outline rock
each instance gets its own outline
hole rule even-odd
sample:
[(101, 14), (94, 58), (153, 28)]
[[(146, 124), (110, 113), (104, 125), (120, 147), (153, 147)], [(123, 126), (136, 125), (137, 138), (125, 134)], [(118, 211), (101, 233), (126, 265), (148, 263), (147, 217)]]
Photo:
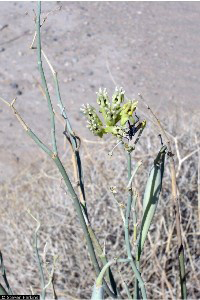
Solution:
[(17, 95), (22, 95), (22, 91), (20, 90), (18, 90), (17, 93)]
[(19, 85), (18, 84), (14, 82), (15, 83), (10, 83), (10, 86), (14, 89), (18, 89)]

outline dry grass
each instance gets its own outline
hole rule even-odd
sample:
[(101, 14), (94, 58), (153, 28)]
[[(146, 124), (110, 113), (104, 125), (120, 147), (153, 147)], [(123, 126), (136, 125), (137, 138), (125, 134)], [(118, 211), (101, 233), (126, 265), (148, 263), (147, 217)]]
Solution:
[[(22, 173), (2, 186), (0, 192), (0, 210), (1, 220), (0, 229), (1, 233), (0, 241), (9, 280), (15, 294), (31, 294), (30, 285), (36, 294), (41, 290), (33, 246), (33, 234), (36, 225), (26, 211), (27, 208), (41, 221), (40, 238), (40, 250), (42, 255), (46, 241), (47, 243), (47, 261), (51, 263), (55, 254), (59, 255), (55, 276), (55, 286), (58, 297), (65, 299), (90, 298), (94, 279), (94, 272), (87, 251), (85, 240), (72, 203), (65, 191), (58, 172), (47, 159), (32, 164)], [(126, 162), (121, 147), (117, 148), (112, 157), (107, 155), (114, 145), (98, 139), (96, 143), (83, 141), (81, 154), (84, 169), (87, 203), (90, 217), (94, 228), (102, 244), (106, 240), (106, 250), (109, 259), (121, 255), (125, 254), (123, 225), (118, 208), (109, 191), (109, 186), (116, 186), (118, 192), (117, 197), (119, 201), (126, 203), (126, 187), (127, 183)], [(199, 146), (200, 134), (196, 131), (198, 119), (195, 115), (188, 125), (186, 116), (182, 113), (177, 123), (173, 116), (165, 122), (166, 127), (172, 138), (178, 171), (178, 185), (182, 220), (183, 240), (185, 245), (188, 295), (188, 299), (200, 299), (199, 285), (200, 279), (200, 250), (199, 246), (200, 236), (198, 209), (198, 162), (200, 158), (197, 150)], [(180, 299), (180, 292), (178, 275), (176, 235), (174, 231), (175, 223), (172, 205), (170, 179), (168, 161), (166, 165), (162, 192), (157, 212), (148, 237), (142, 257), (142, 274), (145, 281), (149, 299)], [(134, 186), (139, 192), (137, 207), (139, 220), (141, 220), (141, 202), (148, 173), (160, 144), (157, 134), (152, 134), (152, 128), (147, 127), (134, 154), (134, 163), (140, 159), (144, 160), (143, 165), (134, 181)], [(133, 275), (127, 266), (119, 266), (124, 279), (133, 291)], [(69, 148), (63, 158), (71, 179), (73, 177)], [(118, 282), (120, 282), (120, 276), (115, 265), (113, 271)], [(193, 154), (181, 163), (180, 157), (185, 158), (189, 153)], [(52, 298), (50, 288), (47, 295)], [(127, 297), (123, 290), (123, 295)]]

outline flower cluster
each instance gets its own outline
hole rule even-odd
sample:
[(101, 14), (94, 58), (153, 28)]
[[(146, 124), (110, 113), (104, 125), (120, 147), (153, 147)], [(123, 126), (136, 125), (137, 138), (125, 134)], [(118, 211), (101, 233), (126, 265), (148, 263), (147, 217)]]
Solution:
[(102, 137), (105, 132), (102, 121), (100, 119), (96, 113), (95, 108), (88, 104), (86, 105), (83, 104), (83, 108), (82, 106), (81, 110), (86, 116), (88, 120), (87, 121), (88, 125), (87, 126), (92, 132), (95, 135)]
[(110, 103), (106, 89), (102, 90), (100, 87), (99, 92), (97, 92), (97, 104), (99, 104), (100, 108), (100, 113), (102, 113), (104, 119), (107, 126), (114, 126), (120, 119), (121, 104), (124, 100), (124, 92), (122, 88), (119, 89), (119, 90), (116, 88), (115, 92), (112, 98), (112, 103)]
[[(118, 89), (118, 88), (115, 89), (115, 93), (113, 94), (111, 102), (110, 101), (106, 89), (102, 90), (101, 87), (97, 93), (97, 103), (99, 106), (99, 112), (102, 114), (103, 120), (102, 122), (96, 112), (95, 108), (88, 104), (83, 106), (81, 109), (86, 116), (88, 125), (86, 126), (91, 130), (94, 135), (101, 137), (105, 134), (111, 133), (113, 135), (117, 137), (119, 141), (123, 141), (123, 137), (127, 137), (127, 129), (126, 124), (128, 120), (133, 124), (137, 123), (136, 122), (133, 116), (133, 114), (137, 107), (138, 101), (134, 101), (130, 100), (123, 104), (124, 100), (124, 96), (125, 92), (122, 88)], [(125, 145), (127, 149), (127, 146), (129, 149), (129, 145)]]

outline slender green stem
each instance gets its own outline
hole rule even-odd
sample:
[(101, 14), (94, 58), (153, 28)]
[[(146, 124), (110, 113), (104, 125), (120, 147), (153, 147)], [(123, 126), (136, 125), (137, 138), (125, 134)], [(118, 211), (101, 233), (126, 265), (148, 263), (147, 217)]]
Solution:
[(38, 266), (40, 274), (42, 288), (42, 292), (41, 295), (42, 299), (45, 299), (46, 294), (45, 285), (44, 273), (43, 272), (42, 264), (39, 254), (38, 247), (38, 243), (37, 232), (35, 232), (35, 249), (37, 261), (38, 262)]
[(93, 245), (92, 245), (90, 237), (87, 226), (84, 219), (81, 208), (78, 198), (76, 194), (69, 178), (63, 165), (60, 160), (58, 156), (54, 156), (53, 159), (59, 170), (64, 180), (70, 194), (74, 202), (74, 205), (76, 209), (81, 225), (84, 231), (85, 236), (88, 243), (89, 251), (91, 255), (92, 261), (93, 261), (96, 272), (98, 273), (99, 269), (95, 254), (94, 253)]
[[(55, 122), (53, 109), (48, 89), (44, 72), (42, 65), (41, 52), (40, 24), (41, 6), (41, 2), (39, 1), (38, 5), (37, 28), (37, 43), (38, 61), (38, 65), (41, 76), (42, 83), (44, 87), (49, 109), (51, 121), (51, 128), (53, 149), (54, 153), (48, 153), (52, 158), (57, 166), (66, 184), (74, 202), (75, 207), (82, 227), (87, 241), (88, 247), (89, 252), (97, 275), (99, 274), (100, 270), (96, 256), (94, 250), (92, 243), (87, 227), (86, 222), (87, 218), (83, 211), (82, 211), (80, 203), (78, 198), (73, 188), (66, 172), (57, 154), (57, 150), (55, 134)], [(80, 159), (79, 154), (77, 150), (77, 145), (76, 138), (72, 130), (61, 100), (58, 82), (57, 77), (55, 72), (54, 81), (55, 79), (56, 89), (57, 95), (60, 106), (63, 110), (62, 113), (66, 119), (67, 123), (67, 127), (69, 131), (72, 145), (76, 156), (77, 164), (79, 167), (79, 174), (80, 182), (82, 182), (82, 175)], [(105, 289), (109, 296), (116, 297), (116, 295), (112, 293), (105, 282)], [(40, 147), (42, 146), (44, 151), (47, 152), (41, 144)], [(32, 138), (36, 138), (33, 135)], [(38, 139), (36, 143), (39, 143)], [(81, 192), (84, 192), (83, 188)], [(85, 197), (85, 194), (82, 195)]]
[[(136, 208), (136, 204), (137, 194), (135, 190), (135, 196), (134, 194), (133, 200), (131, 200), (133, 204), (132, 203), (133, 213), (133, 225), (134, 227), (133, 240), (136, 241), (137, 235), (137, 219)], [(127, 189), (132, 192), (131, 190), (132, 184), (133, 179), (140, 166), (142, 165), (142, 161), (140, 161), (136, 164), (136, 168), (135, 166), (133, 173), (132, 171), (131, 178), (130, 177), (129, 182), (127, 186)], [(128, 166), (131, 166), (131, 162), (129, 157), (128, 158)], [(128, 169), (129, 176), (130, 176), (131, 170), (132, 169)]]
[[(60, 91), (57, 73), (54, 69), (47, 56), (42, 49), (42, 53), (52, 73), (57, 97), (58, 105), (59, 106), (61, 115), (64, 119), (66, 124), (65, 125), (65, 132), (64, 130), (65, 136), (67, 132), (67, 137), (69, 140), (71, 144), (74, 153), (76, 165), (78, 176), (78, 180), (80, 188), (81, 193), (81, 197), (80, 201), (83, 209), (84, 210), (84, 214), (86, 218), (88, 223), (89, 223), (88, 215), (87, 211), (85, 193), (83, 177), (82, 166), (79, 152), (79, 148), (80, 139), (77, 137), (72, 129), (70, 122), (67, 116), (66, 110), (63, 104), (61, 96)], [(79, 140), (77, 143), (78, 138)]]
[(34, 238), (34, 242), (36, 257), (38, 265), (39, 273), (40, 273), (41, 283), (42, 289), (41, 298), (44, 300), (46, 296), (45, 281), (43, 269), (42, 264), (39, 253), (38, 246), (38, 233), (40, 226), (40, 222), (31, 214), (29, 210), (27, 211), (32, 218), (37, 222), (37, 226), (35, 232)]
[(128, 181), (130, 181), (131, 177), (131, 170), (132, 172), (131, 163), (131, 153), (127, 152), (127, 160), (128, 174)]
[[(26, 130), (27, 134), (32, 138), (39, 147), (43, 150), (51, 157), (58, 168), (63, 178), (71, 196), (73, 200), (75, 208), (76, 208), (77, 214), (85, 235), (91, 259), (97, 275), (99, 274), (101, 270), (98, 264), (94, 249), (88, 229), (86, 223), (85, 219), (83, 215), (80, 203), (78, 198), (74, 190), (70, 180), (63, 165), (58, 156), (54, 155), (54, 153), (42, 143), (36, 135), (28, 128), (28, 130)], [(105, 290), (110, 297), (116, 298), (116, 295), (111, 292), (107, 284), (105, 282), (104, 284)]]
[(78, 169), (79, 182), (84, 202), (85, 202), (85, 193), (83, 181), (82, 170), (81, 162), (78, 149), (77, 137), (72, 129), (72, 127), (68, 118), (65, 107), (64, 107), (61, 96), (57, 73), (54, 69), (47, 56), (42, 49), (42, 53), (52, 73), (54, 81), (57, 99), (59, 108), (60, 108), (60, 112), (66, 123), (65, 129), (68, 133), (69, 135), (69, 139), (71, 143), (73, 150), (75, 154), (76, 160), (77, 169)]
[[(138, 280), (139, 284), (142, 294), (143, 299), (147, 299), (146, 291), (145, 288), (144, 283), (142, 279), (141, 275), (137, 268), (135, 263), (131, 252), (131, 248), (129, 236), (129, 220), (130, 216), (131, 208), (133, 197), (132, 188), (129, 189), (128, 201), (126, 210), (125, 229), (125, 241), (128, 258), (130, 259), (130, 264), (132, 268), (136, 278)], [(129, 153), (127, 153), (127, 157), (128, 173), (128, 179), (130, 182), (131, 176), (131, 154)]]
[(38, 66), (40, 73), (41, 78), (43, 87), (45, 91), (47, 101), (50, 115), (51, 127), (51, 134), (53, 150), (54, 153), (57, 154), (57, 149), (55, 131), (55, 121), (53, 109), (49, 92), (45, 76), (42, 64), (41, 53), (41, 43), (40, 24), (41, 6), (41, 1), (39, 1), (38, 4), (38, 13), (36, 22), (37, 36), (37, 44), (38, 62)]
[[(70, 194), (73, 200), (75, 208), (76, 208), (77, 214), (86, 239), (91, 259), (97, 275), (101, 272), (95, 253), (94, 249), (89, 232), (82, 211), (80, 203), (71, 183), (65, 169), (58, 156), (54, 156), (53, 159), (61, 174), (64, 180)], [(106, 282), (104, 282), (105, 290), (110, 297), (116, 298), (116, 295), (111, 292)]]
[[(90, 225), (88, 225), (88, 230), (94, 246), (95, 250), (97, 253), (104, 267), (107, 264), (108, 262), (106, 255), (99, 242), (95, 234), (95, 233)], [(112, 272), (110, 268), (108, 268), (106, 273), (106, 278), (109, 282), (113, 290), (113, 291), (116, 295), (120, 293), (116, 285), (116, 283), (113, 276)]]
[[(74, 190), (67, 174), (58, 156), (57, 151), (55, 135), (55, 122), (53, 110), (45, 78), (44, 73), (42, 66), (41, 53), (40, 27), (41, 4), (39, 1), (38, 8), (37, 26), (38, 46), (38, 64), (40, 72), (48, 103), (49, 110), (51, 118), (51, 130), (52, 136), (53, 152), (42, 142), (40, 140), (31, 130), (26, 124), (17, 111), (14, 107), (14, 103), (16, 99), (13, 100), (11, 104), (0, 97), (0, 99), (4, 102), (10, 107), (11, 107), (15, 115), (25, 130), (28, 135), (34, 140), (36, 144), (52, 158), (57, 166), (68, 188), (70, 194), (72, 198), (83, 230), (85, 235), (91, 259), (97, 275), (99, 274), (101, 270), (98, 264), (93, 245), (88, 230), (84, 216), (81, 207), (79, 200)], [(117, 295), (111, 292), (106, 282), (104, 282), (104, 288), (107, 294), (113, 298), (117, 298)], [(2, 292), (3, 290), (3, 286), (0, 286)]]
[(127, 294), (128, 295), (128, 299), (132, 299), (132, 297), (128, 287), (126, 283), (127, 282), (124, 282), (124, 286)]
[[(46, 54), (45, 54), (43, 50), (42, 49), (42, 53), (52, 73), (55, 85), (55, 88), (57, 97), (58, 105), (60, 109), (60, 112), (64, 119), (66, 123), (65, 127), (65, 131), (68, 132), (68, 137), (72, 146), (73, 151), (75, 156), (75, 160), (78, 173), (78, 179), (80, 187), (81, 195), (80, 203), (83, 210), (84, 217), (86, 221), (88, 228), (89, 233), (93, 243), (95, 250), (97, 253), (103, 264), (103, 266), (108, 262), (105, 253), (103, 256), (102, 254), (102, 250), (98, 240), (91, 226), (89, 218), (87, 211), (85, 194), (83, 177), (82, 172), (82, 167), (78, 144), (77, 141), (77, 137), (72, 129), (70, 122), (67, 116), (66, 110), (63, 104), (61, 96), (60, 91), (57, 73), (54, 69)], [(112, 287), (113, 291), (116, 295), (119, 294), (113, 275), (110, 269), (108, 270), (107, 271), (107, 278)]]
[(96, 285), (97, 287), (102, 285), (103, 281), (103, 278), (107, 270), (112, 264), (119, 263), (126, 263), (130, 262), (130, 261), (129, 257), (127, 260), (127, 258), (125, 259), (114, 259), (108, 262), (107, 263), (102, 269), (96, 281)]
[(66, 124), (65, 128), (69, 134), (69, 138), (75, 155), (76, 161), (77, 170), (78, 170), (79, 183), (84, 203), (83, 203), (86, 216), (88, 216), (86, 206), (85, 190), (84, 187), (82, 167), (80, 156), (78, 149), (77, 137), (73, 131), (64, 106), (62, 100), (60, 92), (59, 84), (57, 76), (57, 71), (56, 73), (53, 69), (54, 72), (53, 72), (56, 91), (58, 102), (59, 108), (60, 106), (61, 115), (64, 117)]
[[(135, 278), (134, 293), (134, 299), (140, 299), (140, 292), (139, 283), (137, 279), (138, 278)], [(135, 249), (136, 253), (136, 257), (137, 257), (136, 260), (136, 266), (139, 271), (140, 271), (140, 262), (137, 258), (138, 258), (137, 254), (138, 252), (138, 248), (136, 244), (136, 251)]]
[(67, 129), (70, 135), (70, 138), (74, 151), (77, 147), (77, 143), (76, 138), (71, 126), (69, 119), (68, 119), (66, 111), (64, 106), (62, 100), (60, 92), (59, 84), (57, 74), (58, 73), (54, 71), (54, 79), (56, 91), (58, 103), (61, 113), (61, 114), (64, 118), (66, 121)]
[(32, 138), (39, 147), (51, 157), (53, 156), (53, 152), (40, 140), (30, 128), (29, 127), (27, 131), (26, 131), (28, 135)]
[(184, 250), (182, 246), (179, 250), (179, 263), (180, 277), (181, 293), (182, 299), (187, 299), (187, 295), (186, 282), (186, 276), (185, 267)]

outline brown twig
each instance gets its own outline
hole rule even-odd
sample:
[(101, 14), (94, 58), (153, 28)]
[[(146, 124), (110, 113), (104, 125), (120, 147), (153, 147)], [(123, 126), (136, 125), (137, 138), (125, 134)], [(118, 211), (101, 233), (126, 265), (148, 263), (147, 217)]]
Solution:
[(10, 103), (4, 99), (0, 97), (0, 100), (4, 102), (6, 105), (10, 107), (18, 120), (24, 129), (26, 131), (30, 130), (29, 129), (27, 125), (24, 121), (20, 115), (17, 111), (15, 107), (14, 108), (14, 104), (16, 100), (16, 98)]

